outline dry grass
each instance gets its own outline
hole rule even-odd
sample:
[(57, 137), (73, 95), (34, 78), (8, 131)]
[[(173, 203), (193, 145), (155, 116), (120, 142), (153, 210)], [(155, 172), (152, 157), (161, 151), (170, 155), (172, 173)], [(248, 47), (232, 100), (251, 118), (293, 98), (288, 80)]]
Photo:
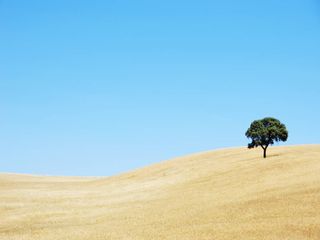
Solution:
[(4, 174), (0, 175), (0, 240), (59, 239), (76, 240), (87, 239), (93, 240), (104, 239), (175, 239), (179, 240), (260, 239), (291, 239), (320, 239), (320, 145), (307, 145), (309, 146), (276, 147), (269, 149), (269, 157), (265, 160), (261, 158), (261, 149), (249, 150), (242, 148), (222, 150), (203, 153), (163, 162), (138, 170), (110, 178), (95, 178), (42, 177)]

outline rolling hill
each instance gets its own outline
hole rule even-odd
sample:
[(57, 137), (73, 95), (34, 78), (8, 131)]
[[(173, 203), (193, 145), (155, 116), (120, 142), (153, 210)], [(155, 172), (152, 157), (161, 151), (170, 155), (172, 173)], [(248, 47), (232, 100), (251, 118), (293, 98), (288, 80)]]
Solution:
[(208, 240), (233, 239), (261, 239), (265, 240), (284, 239), (292, 240), (303, 239), (320, 239), (320, 145), (305, 145), (301, 146), (271, 147), (268, 152), (269, 156), (266, 160), (261, 157), (261, 149), (250, 150), (243, 148), (225, 149), (201, 153), (162, 162), (143, 168), (116, 176), (103, 178), (67, 177), (48, 177), (13, 174), (0, 174), (0, 240), (54, 240), (58, 239), (77, 240), (88, 239), (92, 240), (113, 239), (131, 240), (142, 239)]

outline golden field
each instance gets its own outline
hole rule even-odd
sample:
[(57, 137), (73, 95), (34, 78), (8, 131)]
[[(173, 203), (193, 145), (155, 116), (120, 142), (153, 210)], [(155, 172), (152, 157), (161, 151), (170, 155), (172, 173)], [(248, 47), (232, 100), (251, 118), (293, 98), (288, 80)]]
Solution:
[(48, 177), (8, 174), (0, 174), (0, 240), (81, 240), (120, 239), (127, 240), (146, 239), (199, 240), (242, 239), (247, 240), (252, 239), (275, 240), (320, 239), (320, 145), (306, 145), (302, 146), (271, 147), (268, 151), (268, 159), (262, 159), (262, 149), (249, 150), (244, 147), (205, 152), (158, 163), (144, 168), (116, 176), (103, 178), (61, 177)]

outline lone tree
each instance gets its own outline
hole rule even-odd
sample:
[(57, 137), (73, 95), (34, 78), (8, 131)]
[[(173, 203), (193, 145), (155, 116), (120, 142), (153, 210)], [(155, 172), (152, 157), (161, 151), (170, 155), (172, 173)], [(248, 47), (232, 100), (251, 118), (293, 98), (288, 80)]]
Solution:
[(285, 125), (275, 118), (268, 117), (260, 120), (256, 120), (252, 122), (250, 127), (245, 134), (247, 138), (251, 138), (252, 142), (248, 144), (248, 148), (250, 149), (252, 148), (261, 146), (263, 149), (263, 155), (265, 159), (266, 157), (266, 152), (269, 145), (273, 145), (275, 141), (276, 142), (282, 141), (284, 142), (287, 140), (288, 136), (288, 132)]

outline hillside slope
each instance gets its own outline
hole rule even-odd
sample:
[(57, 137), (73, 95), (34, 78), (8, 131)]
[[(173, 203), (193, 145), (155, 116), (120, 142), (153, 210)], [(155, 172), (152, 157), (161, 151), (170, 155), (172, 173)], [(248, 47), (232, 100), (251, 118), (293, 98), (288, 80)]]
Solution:
[(133, 240), (140, 239), (214, 240), (225, 239), (291, 239), (320, 239), (320, 145), (305, 145), (307, 146), (270, 147), (268, 159), (261, 158), (261, 149), (250, 150), (243, 148), (221, 150), (197, 154), (166, 161), (128, 173), (108, 178), (89, 178), (43, 177), (22, 175), (0, 174), (0, 240), (61, 239), (75, 240), (88, 239), (92, 240), (113, 239)]

